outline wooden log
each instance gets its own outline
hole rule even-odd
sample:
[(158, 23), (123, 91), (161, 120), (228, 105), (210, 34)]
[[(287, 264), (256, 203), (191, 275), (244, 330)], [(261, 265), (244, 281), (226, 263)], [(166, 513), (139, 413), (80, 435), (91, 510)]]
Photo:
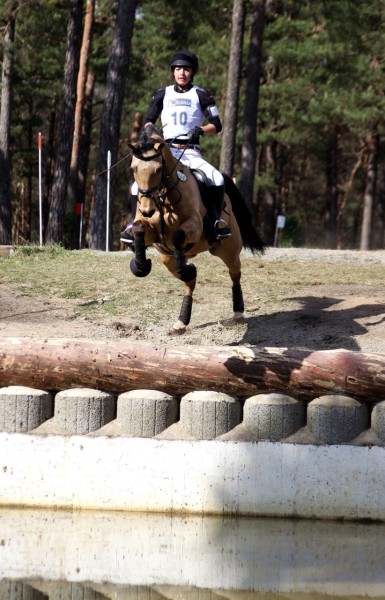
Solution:
[(301, 399), (309, 399), (326, 394), (345, 394), (364, 401), (377, 401), (385, 399), (385, 356), (344, 350), (316, 351), (303, 349), (271, 348), (260, 349), (255, 347), (237, 346), (208, 347), (202, 346), (172, 346), (164, 347), (151, 344), (125, 341), (97, 341), (81, 339), (50, 339), (4, 338), (0, 341), (0, 386), (21, 385), (51, 391), (55, 391), (79, 387), (89, 387), (116, 394), (139, 388), (154, 389), (176, 395), (183, 395), (195, 390), (215, 390), (237, 397), (247, 397), (264, 392), (282, 392)]

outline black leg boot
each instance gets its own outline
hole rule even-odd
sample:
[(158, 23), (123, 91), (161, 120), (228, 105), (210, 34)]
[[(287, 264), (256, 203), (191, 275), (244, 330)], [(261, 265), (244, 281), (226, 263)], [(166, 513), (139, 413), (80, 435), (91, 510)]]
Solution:
[(128, 245), (130, 248), (134, 250), (134, 242), (132, 234), (132, 223), (135, 219), (137, 205), (138, 197), (137, 195), (131, 195), (130, 198), (131, 209), (132, 217), (132, 221), (120, 235), (120, 241)]
[(231, 236), (231, 231), (228, 225), (221, 217), (224, 199), (224, 186), (210, 186), (210, 201), (212, 202), (212, 206), (214, 218), (214, 226), (215, 236), (216, 240), (220, 240)]

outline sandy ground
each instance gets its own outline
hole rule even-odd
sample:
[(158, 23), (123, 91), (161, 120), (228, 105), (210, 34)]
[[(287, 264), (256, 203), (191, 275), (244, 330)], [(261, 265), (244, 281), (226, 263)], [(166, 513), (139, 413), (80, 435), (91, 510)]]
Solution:
[[(213, 306), (224, 304), (228, 308), (228, 298), (215, 297), (210, 297), (210, 285), (205, 286), (205, 302), (194, 302), (192, 323), (184, 336), (169, 336), (170, 324), (167, 318), (160, 320), (158, 325), (142, 326), (140, 307), (133, 305), (130, 314), (124, 314), (121, 319), (107, 317), (97, 321), (91, 320), (80, 310), (78, 300), (44, 299), (24, 295), (10, 286), (0, 285), (0, 337), (40, 337), (105, 339), (118, 340), (123, 338), (132, 340), (167, 345), (251, 345), (259, 347), (301, 347), (318, 350), (324, 350), (341, 348), (356, 351), (385, 353), (385, 300), (383, 289), (370, 289), (370, 297), (366, 286), (353, 285), (316, 286), (308, 289), (294, 290), (278, 304), (271, 304), (261, 312), (261, 298), (256, 297), (254, 302), (246, 306), (245, 318), (240, 322), (234, 322), (228, 318), (218, 318)], [(269, 249), (266, 256), (268, 260), (291, 260), (295, 258), (306, 262), (316, 260), (339, 263), (354, 261), (385, 264), (385, 252), (329, 251), (289, 249)]]

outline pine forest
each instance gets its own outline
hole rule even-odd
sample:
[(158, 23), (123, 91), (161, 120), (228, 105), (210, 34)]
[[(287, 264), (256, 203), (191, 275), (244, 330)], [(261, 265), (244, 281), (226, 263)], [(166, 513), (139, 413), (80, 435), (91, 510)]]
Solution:
[(0, 244), (63, 244), (66, 248), (123, 249), (118, 236), (131, 217), (129, 198), (132, 181), (129, 143), (136, 138), (153, 91), (172, 83), (170, 56), (184, 47), (198, 54), (200, 67), (193, 82), (211, 92), (219, 108), (223, 129), (219, 135), (201, 138), (205, 159), (234, 178), (250, 209), (255, 225), (267, 245), (276, 244), (279, 222), (279, 245), (340, 249), (372, 250), (385, 247), (385, 0), (180, 0), (0, 0)]

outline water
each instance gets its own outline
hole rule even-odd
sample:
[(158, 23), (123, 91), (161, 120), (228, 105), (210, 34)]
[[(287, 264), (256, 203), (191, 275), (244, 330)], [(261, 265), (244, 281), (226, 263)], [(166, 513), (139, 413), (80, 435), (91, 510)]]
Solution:
[(210, 600), (225, 598), (231, 600), (271, 600), (279, 598), (302, 600), (325, 598), (385, 598), (385, 524), (341, 523), (321, 521), (159, 515), (110, 512), (0, 509), (0, 600), (40, 600), (44, 599), (99, 600), (105, 598), (121, 600), (159, 600), (163, 599)]

